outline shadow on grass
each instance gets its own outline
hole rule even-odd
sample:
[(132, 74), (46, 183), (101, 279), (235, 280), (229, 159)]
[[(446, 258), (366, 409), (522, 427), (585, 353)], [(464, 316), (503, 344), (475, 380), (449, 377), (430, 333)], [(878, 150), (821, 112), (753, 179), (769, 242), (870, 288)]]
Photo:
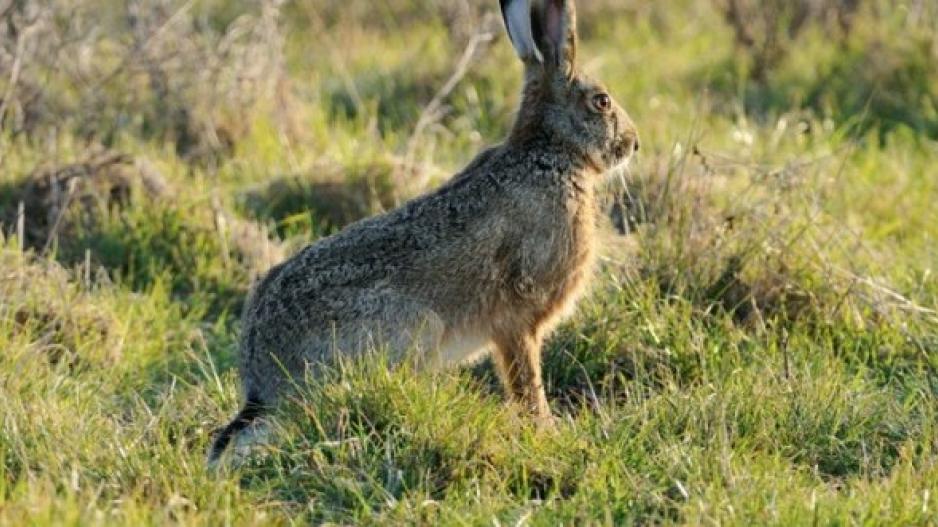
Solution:
[(211, 319), (225, 312), (237, 312), (254, 274), (281, 258), (276, 241), (269, 239), (264, 231), (217, 208), (179, 201), (160, 176), (128, 156), (107, 154), (87, 160), (50, 169), (39, 169), (22, 180), (0, 187), (0, 224), (7, 235), (16, 235), (22, 229), (24, 247), (39, 254), (50, 255), (65, 267), (79, 267), (88, 278), (98, 275), (98, 270), (103, 268), (110, 279), (137, 291), (147, 290), (158, 282), (169, 287), (174, 298), (192, 307), (207, 303), (206, 313)]
[(281, 177), (261, 187), (248, 191), (241, 196), (241, 207), (247, 215), (260, 222), (274, 224), (277, 234), (283, 238), (304, 233), (309, 239), (337, 231), (348, 224), (394, 206), (396, 202), (392, 177), (394, 166), (391, 162), (376, 161), (355, 166), (345, 167), (323, 164), (318, 166), (306, 174)]
[[(488, 488), (497, 488), (521, 503), (534, 499), (566, 498), (578, 492), (579, 478), (590, 458), (586, 452), (574, 449), (561, 455), (533, 434), (519, 434), (511, 413), (505, 412), (500, 402), (491, 400), (449, 374), (433, 380), (402, 367), (389, 369), (387, 363), (377, 359), (317, 381), (281, 419), (285, 431), (278, 439), (292, 444), (276, 444), (268, 456), (255, 456), (242, 473), (242, 485), (261, 488), (275, 481), (274, 491), (279, 498), (294, 504), (315, 503), (317, 507), (308, 509), (309, 520), (348, 522), (356, 518), (395, 514), (396, 503), (459, 500), (467, 482), (477, 482)], [(516, 449), (523, 448), (529, 454), (520, 456)], [(435, 509), (425, 510), (435, 518)]]

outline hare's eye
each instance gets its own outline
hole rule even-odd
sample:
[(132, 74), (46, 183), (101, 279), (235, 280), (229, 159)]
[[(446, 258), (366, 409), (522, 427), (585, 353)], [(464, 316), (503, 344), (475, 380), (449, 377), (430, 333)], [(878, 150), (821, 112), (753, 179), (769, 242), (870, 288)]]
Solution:
[(612, 105), (612, 102), (608, 94), (600, 93), (593, 96), (592, 103), (595, 109), (600, 112), (606, 112), (610, 110)]

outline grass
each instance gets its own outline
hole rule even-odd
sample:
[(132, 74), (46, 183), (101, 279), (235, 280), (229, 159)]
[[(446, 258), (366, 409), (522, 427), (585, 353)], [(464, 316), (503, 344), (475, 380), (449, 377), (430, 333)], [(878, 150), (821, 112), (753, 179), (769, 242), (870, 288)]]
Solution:
[[(581, 6), (583, 68), (605, 80), (640, 128), (643, 151), (627, 178), (606, 190), (607, 205), (616, 210), (606, 230), (599, 276), (574, 317), (559, 329), (545, 349), (545, 379), (558, 424), (555, 431), (537, 431), (506, 405), (489, 362), (446, 372), (418, 373), (377, 360), (344, 365), (310, 384), (276, 419), (273, 440), (240, 468), (219, 474), (206, 472), (204, 455), (213, 429), (230, 419), (240, 404), (235, 371), (239, 310), (251, 282), (271, 261), (364, 215), (380, 212), (441, 181), (506, 131), (517, 97), (521, 72), (503, 35), (484, 48), (446, 102), (447, 111), (425, 128), (415, 152), (406, 152), (418, 115), (448, 77), (467, 37), (463, 15), (423, 0), (323, 2), (319, 10), (298, 2), (277, 8), (205, 0), (179, 13), (147, 50), (174, 94), (161, 102), (146, 67), (113, 70), (134, 40), (125, 19), (104, 17), (87, 41), (87, 69), (115, 72), (91, 87), (37, 57), (25, 64), (0, 140), (0, 524), (60, 525), (233, 524), (719, 524), (928, 525), (938, 523), (938, 384), (937, 177), (934, 19), (911, 19), (912, 7), (872, 2), (861, 10), (848, 41), (831, 45), (819, 31), (807, 31), (763, 85), (746, 77), (746, 57), (709, 1), (596, 3)], [(103, 148), (149, 163), (169, 189), (157, 197), (137, 188), (120, 200), (96, 186), (95, 201), (70, 200), (55, 232), (41, 231), (32, 219), (19, 237), (15, 209), (40, 175), (67, 168)], [(77, 19), (114, 7), (104, 2), (78, 2)], [(174, 14), (147, 13), (156, 28)], [(29, 203), (62, 203), (45, 193)], [(205, 74), (221, 79), (206, 93)]]

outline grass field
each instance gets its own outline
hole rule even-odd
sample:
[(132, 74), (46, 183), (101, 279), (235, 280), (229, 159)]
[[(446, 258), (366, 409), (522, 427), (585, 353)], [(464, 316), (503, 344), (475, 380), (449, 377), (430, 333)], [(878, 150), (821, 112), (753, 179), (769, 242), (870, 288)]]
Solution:
[[(257, 274), (303, 245), (438, 185), (507, 131), (517, 104), (521, 73), (492, 2), (415, 0), (193, 1), (37, 0), (0, 6), (0, 525), (289, 524), (293, 523), (475, 525), (633, 524), (938, 525), (938, 9), (931, 2), (866, 0), (842, 23), (814, 11), (797, 30), (783, 30), (796, 14), (768, 8), (789, 3), (767, 0), (751, 30), (756, 43), (741, 42), (720, 1), (580, 0), (581, 67), (604, 80), (638, 125), (643, 147), (628, 176), (606, 188), (603, 253), (598, 279), (574, 316), (549, 340), (544, 374), (558, 427), (538, 432), (506, 405), (489, 363), (441, 373), (416, 373), (377, 361), (350, 365), (310, 384), (296, 404), (277, 417), (273, 440), (235, 471), (208, 473), (204, 461), (212, 430), (228, 421), (240, 405), (235, 368), (241, 303)], [(779, 35), (770, 50), (764, 35)]]

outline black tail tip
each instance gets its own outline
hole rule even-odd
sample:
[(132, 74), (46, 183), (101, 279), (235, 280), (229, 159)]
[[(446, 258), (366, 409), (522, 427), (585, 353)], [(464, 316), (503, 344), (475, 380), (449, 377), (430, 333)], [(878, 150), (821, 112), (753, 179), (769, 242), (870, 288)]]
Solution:
[(208, 454), (208, 461), (209, 465), (214, 465), (218, 460), (229, 445), (234, 434), (234, 432), (229, 430), (230, 425), (218, 430), (214, 433), (215, 436)]
[(245, 405), (229, 424), (223, 428), (215, 432), (215, 437), (209, 452), (208, 459), (209, 465), (214, 465), (218, 460), (236, 435), (246, 428), (252, 425), (256, 419), (264, 413), (265, 409), (264, 405), (257, 399), (249, 397)]

